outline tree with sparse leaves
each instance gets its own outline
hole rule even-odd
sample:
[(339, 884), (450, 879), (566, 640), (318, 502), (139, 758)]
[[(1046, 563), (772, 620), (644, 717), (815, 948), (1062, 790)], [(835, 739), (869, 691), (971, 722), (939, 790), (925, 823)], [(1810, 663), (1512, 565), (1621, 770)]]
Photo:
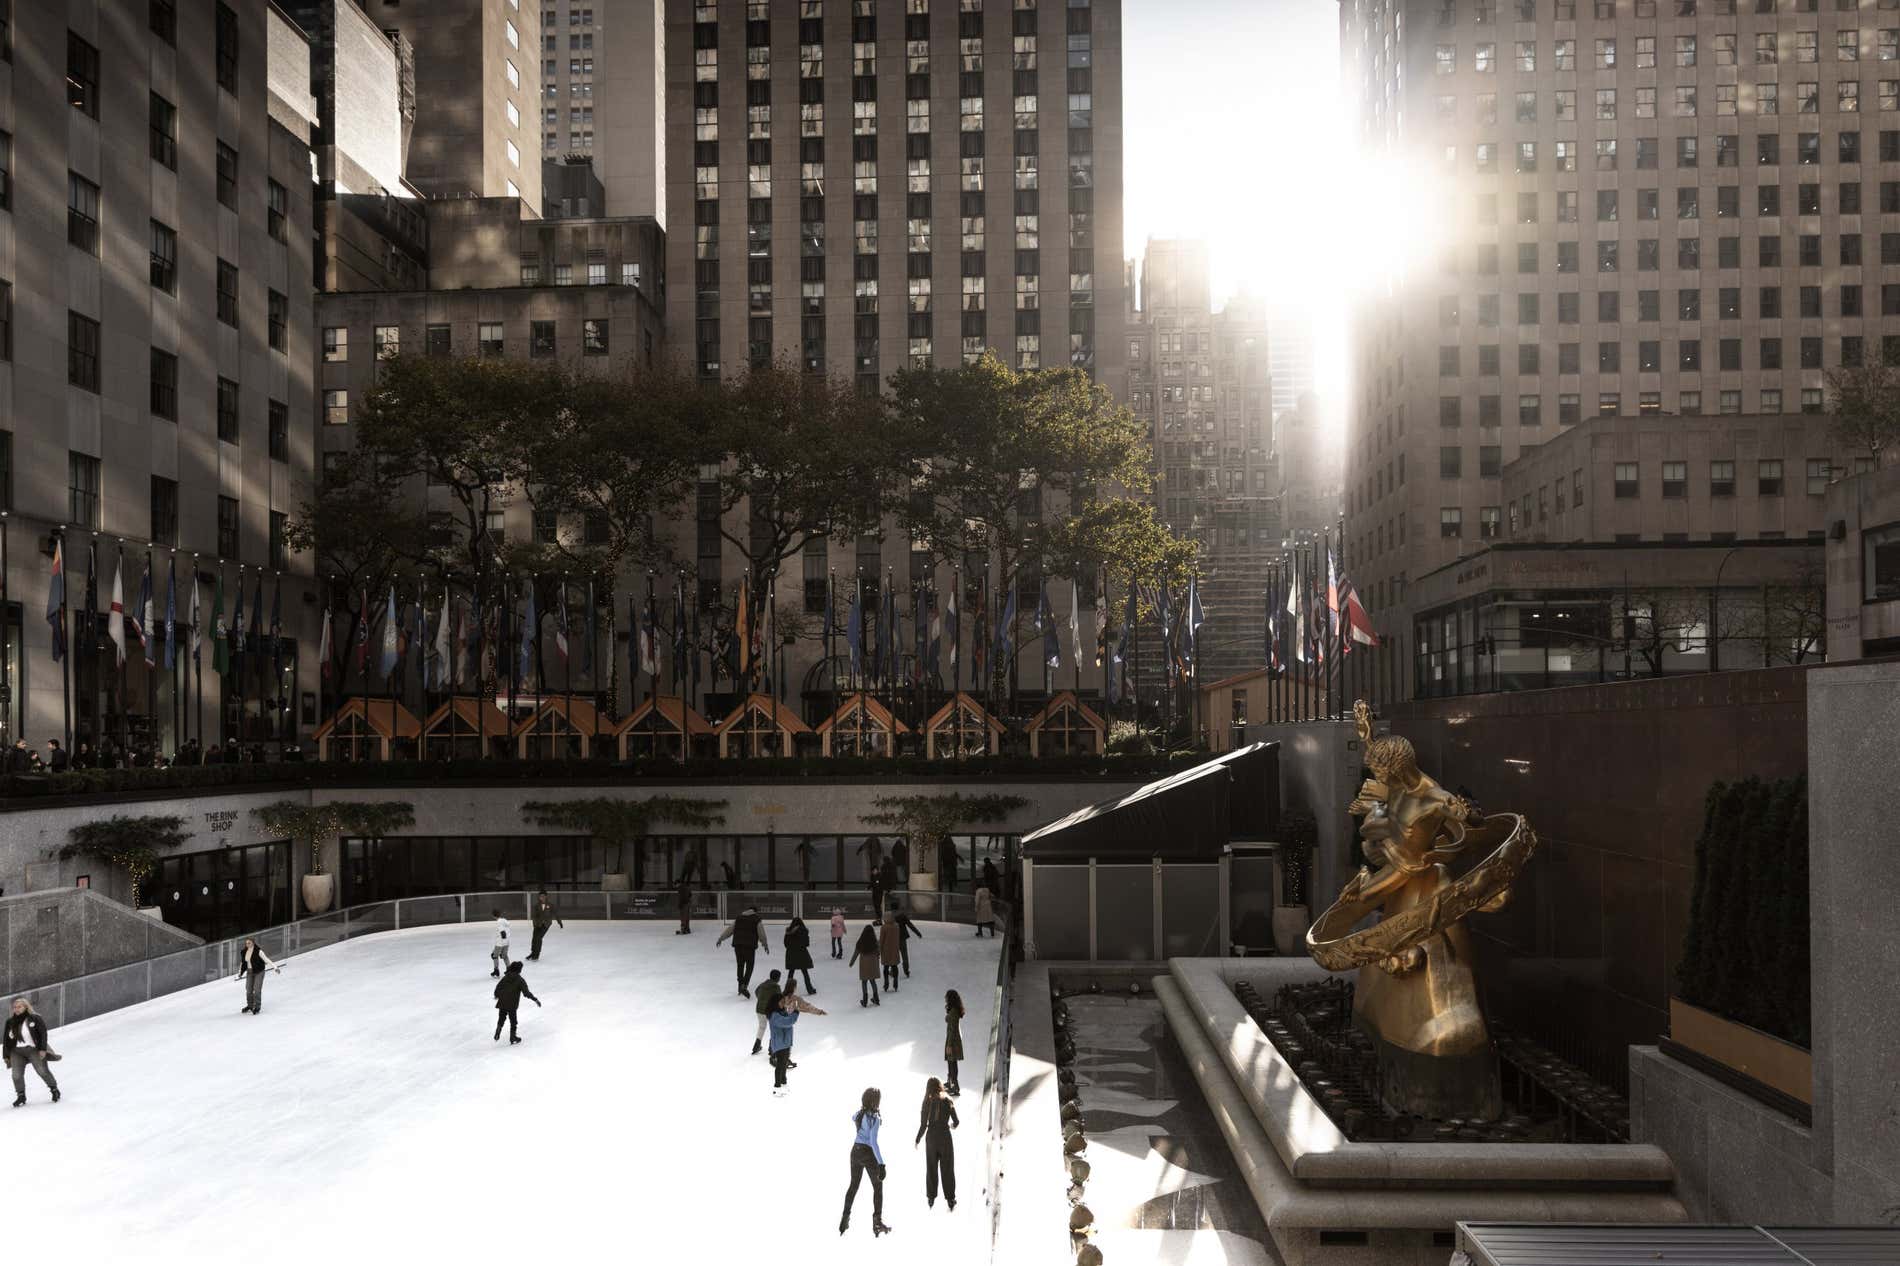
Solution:
[(131, 904), (135, 909), (140, 905), (142, 884), (157, 868), (160, 852), (180, 847), (190, 839), (182, 817), (173, 815), (114, 816), (108, 818), (81, 823), (69, 829), (69, 843), (59, 850), (61, 860), (84, 855), (125, 871), (131, 882)]
[(1900, 361), (1883, 357), (1870, 363), (1833, 370), (1826, 375), (1829, 401), (1830, 436), (1845, 447), (1868, 454), (1878, 461), (1883, 450), (1900, 438)]
[(936, 874), (940, 850), (959, 827), (1002, 822), (1011, 813), (1029, 804), (1023, 797), (1003, 794), (980, 795), (953, 793), (949, 794), (880, 797), (873, 801), (877, 811), (860, 818), (865, 825), (892, 828), (909, 840), (909, 869), (918, 874)]
[(624, 873), (625, 848), (645, 838), (656, 823), (667, 822), (686, 827), (704, 828), (722, 824), (727, 801), (664, 795), (635, 799), (600, 797), (551, 802), (528, 801), (520, 807), (524, 820), (538, 826), (581, 832), (614, 848), (613, 859), (608, 873)]

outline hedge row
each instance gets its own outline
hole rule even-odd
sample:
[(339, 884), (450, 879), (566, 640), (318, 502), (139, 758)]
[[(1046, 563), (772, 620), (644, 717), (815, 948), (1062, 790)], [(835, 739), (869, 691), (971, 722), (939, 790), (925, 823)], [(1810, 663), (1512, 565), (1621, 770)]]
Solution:
[(1059, 757), (993, 756), (960, 760), (929, 760), (919, 757), (878, 758), (822, 757), (691, 759), (685, 762), (651, 759), (628, 763), (587, 760), (500, 760), (478, 759), (337, 763), (294, 762), (76, 771), (59, 774), (0, 776), (0, 797), (88, 796), (137, 791), (165, 791), (255, 786), (288, 787), (365, 786), (454, 782), (513, 783), (517, 782), (734, 781), (809, 778), (869, 779), (883, 777), (1109, 779), (1122, 780), (1160, 776), (1206, 759), (1206, 753), (1186, 751), (1154, 756), (1065, 756)]
[(1690, 917), (1678, 970), (1678, 996), (1687, 1002), (1805, 1047), (1810, 1043), (1808, 808), (1805, 776), (1770, 782), (1753, 777), (1737, 783), (1716, 783), (1707, 794), (1704, 827), (1696, 845), (1695, 876)]

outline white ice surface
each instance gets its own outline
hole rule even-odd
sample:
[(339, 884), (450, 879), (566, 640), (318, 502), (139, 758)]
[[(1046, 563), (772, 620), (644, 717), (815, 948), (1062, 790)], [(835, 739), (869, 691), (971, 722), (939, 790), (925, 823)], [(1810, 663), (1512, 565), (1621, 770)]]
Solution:
[[(955, 925), (920, 922), (924, 940), (912, 943), (912, 977), (878, 1009), (860, 1009), (855, 971), (829, 958), (826, 928), (813, 924), (817, 1015), (799, 1020), (789, 1097), (773, 1099), (767, 1056), (749, 1056), (755, 1022), (751, 1001), (737, 997), (730, 946), (715, 948), (716, 923), (676, 937), (670, 923), (576, 922), (550, 932), (542, 959), (524, 971), (544, 1007), (523, 1001), (521, 1046), (496, 1043), (488, 957), (493, 927), (470, 924), (379, 934), (294, 958), (267, 980), (262, 1015), (241, 1015), (242, 985), (220, 981), (52, 1031), (64, 1101), (53, 1106), (29, 1068), (28, 1107), (0, 1116), (0, 1242), (17, 1262), (248, 1262), (763, 1261), (779, 1266), (901, 1259), (909, 1266), (987, 1261), (982, 1087), (999, 943)], [(925, 1078), (942, 1075), (942, 992), (954, 986), (966, 1003), (957, 1142), (958, 1210), (925, 1207), (922, 1153), (912, 1147)], [(883, 1090), (887, 1239), (872, 1244), (869, 1182), (860, 1190), (848, 1236), (837, 1235), (858, 1097), (871, 1084)], [(755, 979), (782, 962), (781, 925), (767, 925), (771, 947)]]

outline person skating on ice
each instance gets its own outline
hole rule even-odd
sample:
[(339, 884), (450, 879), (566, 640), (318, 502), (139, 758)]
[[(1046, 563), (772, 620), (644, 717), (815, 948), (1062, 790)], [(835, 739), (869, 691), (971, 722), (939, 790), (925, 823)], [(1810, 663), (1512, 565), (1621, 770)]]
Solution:
[(875, 921), (862, 929), (853, 950), (849, 965), (856, 964), (861, 987), (861, 1007), (882, 1004), (878, 997), (879, 949), (877, 926)]
[(769, 945), (763, 931), (761, 919), (755, 907), (749, 906), (717, 938), (715, 945), (723, 944), (728, 939), (732, 939), (739, 996), (750, 997), (749, 983), (754, 969), (756, 951), (763, 948), (769, 953)]
[(769, 973), (769, 977), (755, 992), (755, 1009), (757, 1020), (755, 1039), (750, 1053), (754, 1055), (760, 1053), (767, 1029), (770, 1016), (783, 990), (780, 981), (780, 972), (775, 969)]
[(992, 902), (992, 890), (985, 884), (980, 884), (974, 891), (974, 919), (976, 926), (975, 936), (981, 938), (986, 927), (993, 938), (995, 934), (994, 912)]
[(491, 976), (499, 978), (509, 961), (509, 922), (498, 907), (490, 911), (496, 921), (496, 942), (491, 951)]
[(493, 989), (498, 1014), (494, 1040), (499, 1040), (504, 1023), (508, 1026), (510, 1044), (518, 1044), (517, 1018), (519, 1002), (524, 996), (540, 1007), (542, 1003), (531, 991), (522, 973), (523, 962), (510, 962), (507, 972)]
[(882, 1220), (882, 1193), (885, 1171), (878, 1140), (881, 1118), (879, 1112), (881, 1093), (877, 1088), (866, 1088), (861, 1098), (861, 1107), (851, 1118), (856, 1129), (850, 1156), (851, 1176), (839, 1228), (841, 1236), (847, 1231), (852, 1207), (862, 1179), (868, 1175), (871, 1183), (873, 1203), (873, 1227), (874, 1237), (892, 1230)]
[(264, 972), (268, 970), (281, 973), (281, 966), (269, 958), (254, 938), (246, 937), (241, 950), (238, 979), (244, 980), (246, 985), (246, 1002), (240, 1013), (260, 1014)]
[(787, 989), (777, 1000), (769, 1019), (770, 1037), (770, 1058), (774, 1072), (774, 1097), (784, 1097), (788, 1089), (786, 1081), (788, 1070), (794, 1066), (791, 1061), (795, 1025), (800, 1014), (825, 1015), (823, 1010), (806, 1002), (791, 989)]
[(544, 888), (537, 893), (532, 912), (532, 931), (531, 950), (528, 961), (538, 961), (545, 935), (551, 926), (557, 924), (564, 930), (564, 922), (560, 919), (550, 898)]
[(898, 931), (900, 957), (903, 977), (910, 978), (910, 971), (908, 941), (913, 937), (922, 940), (921, 932), (899, 907), (897, 902), (893, 899), (887, 920), (895, 923)]
[(691, 906), (694, 894), (690, 874), (683, 874), (674, 887), (678, 910), (680, 925), (675, 934), (690, 934), (691, 930), (690, 922)]
[(834, 907), (831, 913), (830, 920), (831, 955), (832, 959), (841, 959), (845, 957), (843, 943), (846, 933), (846, 924), (842, 908)]
[(951, 1097), (960, 1096), (960, 1086), (958, 1078), (958, 1064), (963, 1058), (963, 1049), (960, 1032), (960, 1023), (966, 1012), (958, 991), (953, 989), (945, 991), (944, 1008), (946, 1027), (944, 1054), (947, 1066), (946, 1090)]
[(48, 1068), (48, 1061), (60, 1058), (47, 1045), (47, 1027), (43, 1018), (35, 1012), (29, 1000), (23, 996), (12, 999), (9, 1015), (0, 1034), (0, 1057), (10, 1069), (16, 1096), (12, 1106), (18, 1108), (26, 1104), (25, 1069), (30, 1064), (49, 1091), (53, 1102), (58, 1103), (62, 1095), (57, 1081)]
[(783, 938), (787, 982), (796, 980), (798, 973), (803, 972), (806, 995), (813, 995), (817, 992), (809, 974), (813, 964), (810, 949), (811, 931), (800, 917), (795, 916), (786, 930)]
[(898, 973), (900, 958), (901, 937), (894, 916), (885, 915), (880, 922), (878, 930), (879, 955), (886, 992), (895, 993), (898, 989)]
[(925, 1174), (927, 1202), (933, 1208), (940, 1184), (950, 1212), (956, 1208), (956, 1182), (954, 1168), (954, 1146), (951, 1131), (959, 1125), (957, 1114), (942, 1082), (933, 1076), (928, 1081), (921, 1108), (919, 1126), (914, 1145), (923, 1144), (925, 1151)]

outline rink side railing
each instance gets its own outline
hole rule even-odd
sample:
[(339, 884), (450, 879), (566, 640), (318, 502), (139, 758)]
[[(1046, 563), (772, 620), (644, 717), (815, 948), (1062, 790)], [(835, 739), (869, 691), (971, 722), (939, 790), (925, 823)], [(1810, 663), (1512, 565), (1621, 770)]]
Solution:
[[(517, 924), (516, 936), (525, 933), (535, 892), (515, 890), (414, 897), (355, 905), (249, 933), (273, 960), (281, 961), (366, 935), (426, 926), (490, 922), (498, 911)], [(20, 991), (52, 1027), (62, 1026), (221, 979), (236, 979), (244, 938), (239, 936)], [(696, 892), (692, 905), (694, 918), (709, 919), (754, 903), (767, 919), (783, 919), (802, 907), (809, 922), (822, 925), (835, 905), (852, 918), (868, 918), (871, 907), (867, 892), (738, 892)], [(671, 891), (551, 891), (546, 893), (560, 920), (677, 920), (679, 904)], [(888, 894), (918, 920), (974, 923), (973, 899), (969, 895), (899, 892)], [(1008, 906), (996, 903), (998, 926), (1006, 924)], [(814, 926), (814, 940), (822, 944), (828, 933)], [(787, 913), (772, 912), (782, 903)]]

